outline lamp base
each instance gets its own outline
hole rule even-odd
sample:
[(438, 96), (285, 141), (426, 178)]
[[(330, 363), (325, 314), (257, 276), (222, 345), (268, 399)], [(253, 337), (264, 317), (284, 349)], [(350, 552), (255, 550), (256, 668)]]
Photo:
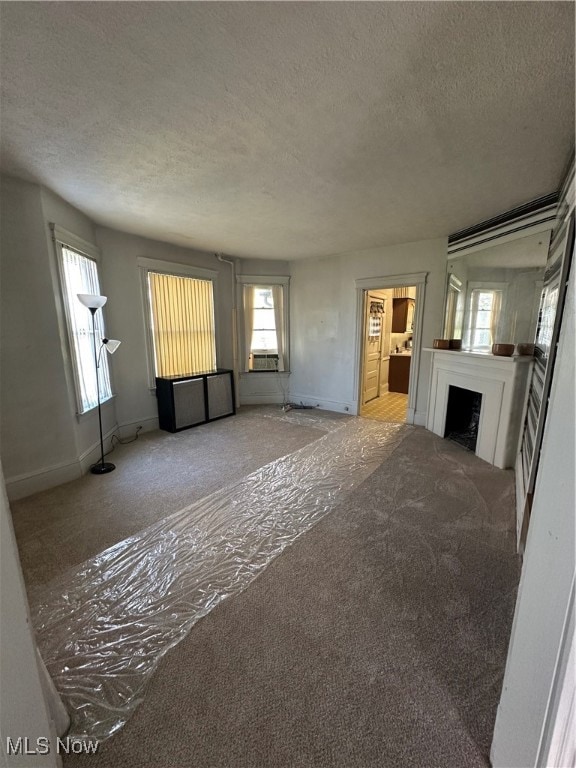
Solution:
[(109, 462), (100, 462), (93, 464), (90, 468), (90, 472), (97, 475), (104, 474), (111, 472), (115, 469), (115, 465)]

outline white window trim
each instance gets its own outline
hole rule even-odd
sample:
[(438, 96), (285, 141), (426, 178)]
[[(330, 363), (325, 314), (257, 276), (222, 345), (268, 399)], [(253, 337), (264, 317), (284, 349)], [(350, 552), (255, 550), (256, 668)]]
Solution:
[[(80, 382), (74, 361), (74, 355), (72, 349), (72, 339), (71, 322), (68, 304), (64, 290), (65, 280), (63, 268), (62, 246), (67, 247), (96, 262), (99, 274), (100, 269), (101, 253), (98, 247), (51, 221), (49, 226), (55, 251), (58, 280), (58, 293), (63, 314), (60, 319), (61, 335), (66, 350), (67, 366), (71, 380), (69, 384), (72, 399), (72, 388), (77, 420), (81, 422), (96, 410), (97, 406), (83, 410)], [(112, 369), (109, 369), (110, 384), (112, 391), (111, 396), (101, 401), (101, 405), (111, 402), (115, 395)], [(99, 282), (101, 277), (98, 273)]]
[(454, 275), (450, 274), (448, 279), (445, 303), (445, 308), (444, 331), (443, 336), (448, 339), (453, 338), (456, 330), (456, 321), (458, 313), (458, 303), (461, 302), (462, 285), (462, 281)]
[[(236, 279), (241, 291), (247, 286), (265, 286), (280, 285), (284, 287), (283, 315), (283, 322), (282, 337), (285, 361), (285, 370), (280, 372), (276, 371), (241, 371), (241, 375), (249, 375), (254, 374), (259, 377), (269, 375), (290, 374), (290, 330), (289, 326), (290, 306), (289, 288), (290, 280), (290, 276), (252, 275), (237, 275)], [(240, 358), (241, 362), (245, 359), (244, 340), (244, 333), (239, 333)], [(243, 307), (243, 297), (239, 296), (238, 307)], [(244, 318), (242, 313), (242, 323), (240, 327), (244, 329)]]
[(99, 263), (101, 259), (101, 251), (93, 244), (68, 231), (54, 223), (50, 223), (50, 228), (53, 234), (53, 240), (61, 245), (67, 245), (81, 254), (93, 259)]
[(186, 264), (142, 257), (137, 257), (137, 265), (140, 271), (143, 316), (146, 333), (146, 360), (148, 376), (148, 387), (151, 392), (156, 392), (156, 377), (154, 361), (154, 343), (151, 322), (151, 311), (148, 282), (148, 273), (152, 272), (211, 281), (213, 290), (215, 334), (217, 367), (218, 367), (219, 350), (221, 346), (219, 317), (217, 298), (217, 285), (218, 271)]

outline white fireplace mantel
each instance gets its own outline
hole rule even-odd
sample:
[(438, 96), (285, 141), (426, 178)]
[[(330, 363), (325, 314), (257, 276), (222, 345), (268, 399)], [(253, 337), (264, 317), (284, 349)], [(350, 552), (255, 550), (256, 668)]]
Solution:
[(480, 393), (482, 399), (475, 455), (500, 468), (514, 467), (517, 452), (520, 429), (526, 401), (527, 385), (532, 365), (532, 358), (527, 356), (502, 357), (484, 353), (450, 350), (424, 349), (432, 355), (431, 376), (427, 423), (427, 428), (444, 438), (449, 390), (450, 385)]

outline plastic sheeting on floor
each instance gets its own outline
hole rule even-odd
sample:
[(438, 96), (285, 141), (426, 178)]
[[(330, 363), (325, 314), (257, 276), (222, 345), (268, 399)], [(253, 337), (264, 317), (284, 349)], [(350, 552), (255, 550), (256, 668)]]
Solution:
[(225, 598), (241, 591), (286, 547), (328, 513), (347, 493), (363, 482), (409, 433), (410, 427), (351, 418), (344, 425), (294, 453), (270, 463), (226, 489), (222, 489), (151, 526), (61, 576), (33, 597), (33, 618), (41, 654), (71, 716), (71, 736), (104, 739), (120, 729), (143, 698), (146, 684), (164, 654), (187, 635), (193, 625)]
[(262, 414), (263, 418), (269, 418), (301, 426), (312, 427), (327, 432), (342, 428), (346, 422), (351, 418), (345, 415), (337, 416), (331, 416), (325, 411), (318, 411), (312, 408), (308, 409), (289, 408), (288, 410), (279, 412), (275, 410), (271, 412), (265, 412)]

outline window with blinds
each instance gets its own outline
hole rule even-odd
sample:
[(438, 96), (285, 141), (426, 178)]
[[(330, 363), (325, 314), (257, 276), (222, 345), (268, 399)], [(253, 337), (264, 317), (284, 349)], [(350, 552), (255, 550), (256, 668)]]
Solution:
[(78, 301), (77, 295), (82, 293), (86, 294), (101, 295), (96, 261), (78, 252), (63, 243), (58, 243), (59, 248), (63, 293), (77, 395), (79, 413), (83, 413), (97, 406), (97, 389), (96, 376), (99, 376), (100, 397), (101, 403), (112, 397), (110, 378), (107, 355), (101, 355), (98, 369), (96, 370), (94, 354), (94, 340), (99, 347), (101, 337), (105, 337), (103, 314), (100, 309), (95, 315), (96, 339), (93, 338), (92, 323), (92, 316), (89, 310)]
[(159, 377), (182, 375), (192, 375), (216, 369), (216, 353), (213, 286), (212, 281), (157, 272), (148, 271), (148, 283), (155, 370), (155, 375)]

